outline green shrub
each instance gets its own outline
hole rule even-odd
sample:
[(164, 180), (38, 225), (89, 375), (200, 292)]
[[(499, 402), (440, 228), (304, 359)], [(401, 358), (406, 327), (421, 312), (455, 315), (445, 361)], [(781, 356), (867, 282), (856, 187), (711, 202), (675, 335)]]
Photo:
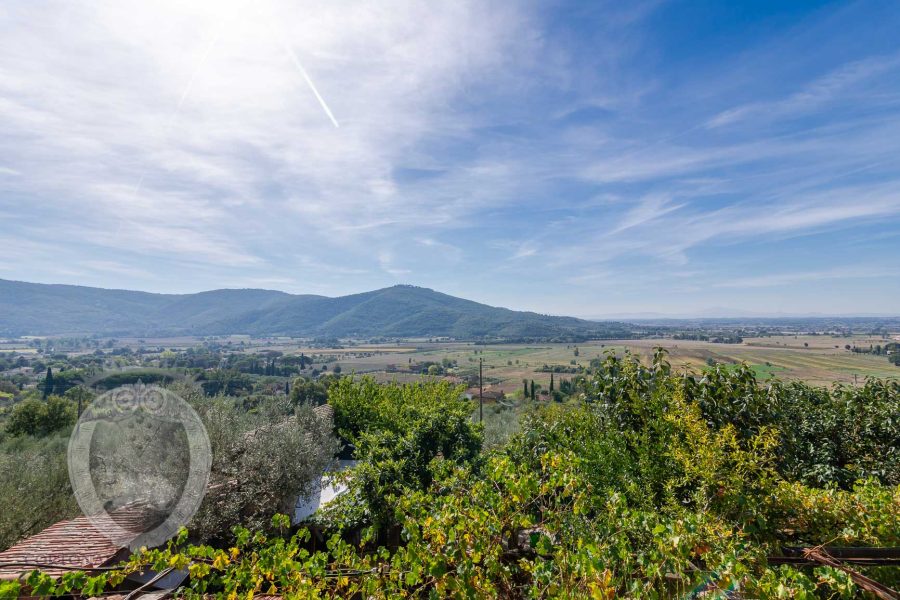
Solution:
[(381, 385), (369, 377), (354, 382), (350, 377), (336, 381), (329, 391), (329, 402), (334, 408), (336, 430), (340, 436), (356, 447), (355, 456), (362, 463), (353, 471), (352, 490), (334, 509), (335, 515), (345, 511), (345, 515), (332, 522), (343, 520), (342, 526), (372, 522), (383, 525), (393, 522), (393, 507), (395, 499), (410, 491), (426, 489), (443, 466), (439, 463), (464, 464), (474, 461), (482, 448), (482, 428), (472, 422), (473, 404), (463, 396), (461, 388), (440, 380), (406, 385), (393, 384)]
[(6, 423), (6, 431), (11, 435), (27, 435), (38, 436), (47, 435), (74, 425), (77, 418), (77, 405), (68, 399), (57, 396), (49, 396), (46, 401), (30, 398), (23, 400), (14, 406)]
[(27, 535), (31, 535), (60, 520), (73, 517), (79, 513), (70, 485), (66, 457), (67, 436), (57, 434), (39, 438), (25, 436), (6, 439), (0, 446), (0, 529), (0, 550), (5, 549)]
[[(699, 375), (673, 372), (660, 351), (647, 366), (631, 355), (598, 362), (579, 403), (550, 405), (526, 416), (509, 440), (481, 454), (481, 430), (471, 419), (473, 405), (447, 383), (379, 386), (373, 379), (336, 381), (329, 392), (339, 435), (355, 445), (360, 464), (351, 472), (351, 492), (341, 497), (319, 522), (340, 529), (369, 524), (356, 545), (335, 534), (322, 550), (306, 550), (311, 533), (303, 529), (288, 539), (234, 528), (235, 544), (230, 549), (184, 546), (187, 535), (167, 549), (138, 554), (124, 568), (128, 573), (150, 566), (193, 566), (187, 596), (273, 594), (302, 598), (368, 597), (543, 598), (657, 598), (702, 597), (710, 590), (756, 598), (853, 598), (862, 593), (844, 572), (829, 568), (772, 567), (765, 559), (785, 545), (900, 545), (900, 486), (893, 482), (896, 473), (898, 384), (873, 380), (858, 389), (822, 388), (776, 382), (760, 387), (749, 367), (714, 368)], [(861, 568), (867, 575), (885, 582), (897, 581), (897, 567)], [(387, 525), (399, 525), (400, 545), (378, 546), (380, 534)], [(804, 452), (814, 440), (824, 443), (822, 451)], [(276, 528), (255, 519), (259, 529)], [(35, 582), (54, 589), (36, 575)]]

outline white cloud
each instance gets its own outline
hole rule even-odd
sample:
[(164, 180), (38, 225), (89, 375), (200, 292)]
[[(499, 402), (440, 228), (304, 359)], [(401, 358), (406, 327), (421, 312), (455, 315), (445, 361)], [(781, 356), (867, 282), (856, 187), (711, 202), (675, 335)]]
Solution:
[(510, 260), (520, 260), (538, 255), (538, 248), (533, 242), (526, 242), (517, 245), (515, 252), (510, 256)]
[(672, 199), (669, 195), (661, 194), (655, 194), (640, 199), (625, 215), (618, 225), (610, 233), (611, 236), (629, 229), (640, 226), (663, 217), (667, 214), (682, 208), (685, 204), (673, 204)]
[(0, 6), (0, 210), (16, 278), (72, 274), (73, 283), (125, 285), (135, 275), (149, 287), (160, 285), (170, 291), (239, 284), (270, 285), (303, 292), (344, 293), (404, 280), (467, 293), (490, 289), (494, 303), (538, 302), (531, 277), (541, 271), (549, 310), (566, 291), (564, 283), (599, 289), (619, 277), (618, 290), (653, 290), (671, 269), (700, 273), (755, 244), (900, 218), (900, 125), (896, 111), (898, 57), (859, 47), (838, 57), (809, 56), (801, 66), (774, 61), (843, 29), (839, 22), (795, 42), (794, 32), (708, 58), (714, 72), (669, 61), (645, 18), (656, 4), (537, 5), (510, 1), (312, 3), (283, 0), (96, 0), (87, 4), (54, 0), (6, 0)]
[(900, 67), (900, 54), (885, 56), (871, 57), (847, 63), (810, 82), (801, 90), (782, 99), (768, 102), (756, 102), (728, 109), (716, 115), (706, 123), (706, 127), (713, 128), (731, 125), (752, 118), (755, 122), (772, 120), (814, 111), (829, 103), (855, 96), (854, 88), (872, 79), (885, 74)]
[(411, 270), (397, 266), (393, 252), (389, 251), (382, 251), (378, 253), (378, 262), (382, 270), (392, 276), (397, 277), (408, 275), (411, 271)]
[[(528, 17), (512, 5), (460, 2), (436, 4), (407, 1), (388, 5), (232, 0), (139, 2), (104, 0), (80, 5), (52, 1), (13, 3), (0, 16), (0, 114), (5, 131), (0, 140), (0, 159), (12, 159), (0, 174), (13, 174), (27, 165), (29, 178), (16, 183), (16, 190), (42, 199), (78, 222), (85, 237), (108, 234), (111, 227), (128, 235), (103, 236), (104, 242), (154, 253), (153, 238), (160, 254), (193, 254), (205, 246), (207, 260), (237, 260), (244, 265), (262, 261), (270, 250), (265, 230), (253, 231), (262, 222), (280, 232), (292, 226), (305, 232), (296, 241), (308, 245), (380, 243), (389, 227), (445, 223), (471, 211), (471, 199), (447, 190), (429, 195), (398, 186), (394, 170), (405, 163), (421, 161), (420, 146), (430, 140), (466, 134), (478, 121), (453, 107), (453, 101), (481, 83), (515, 77), (508, 59), (529, 60), (521, 41)], [(315, 84), (321, 103), (297, 67), (297, 60)], [(323, 109), (323, 102), (342, 125), (337, 130)]]
[[(594, 231), (590, 222), (570, 233), (577, 241), (557, 250), (548, 249), (547, 258), (555, 267), (574, 266), (591, 271), (597, 265), (606, 265), (630, 256), (645, 256), (663, 261), (667, 268), (688, 263), (688, 254), (691, 249), (712, 244), (731, 245), (752, 241), (784, 239), (812, 233), (850, 227), (863, 222), (900, 216), (900, 181), (893, 181), (878, 185), (846, 186), (792, 195), (789, 203), (779, 199), (751, 199), (712, 210), (678, 206), (682, 210), (668, 211), (665, 196), (649, 199), (626, 213), (625, 222), (635, 223), (627, 229), (618, 228), (611, 231)], [(656, 206), (660, 207), (658, 215), (653, 210)]]
[(842, 267), (824, 270), (792, 272), (738, 278), (724, 281), (714, 282), (711, 287), (732, 288), (753, 288), (791, 286), (802, 282), (855, 279), (876, 279), (900, 276), (900, 269), (876, 269), (861, 267)]

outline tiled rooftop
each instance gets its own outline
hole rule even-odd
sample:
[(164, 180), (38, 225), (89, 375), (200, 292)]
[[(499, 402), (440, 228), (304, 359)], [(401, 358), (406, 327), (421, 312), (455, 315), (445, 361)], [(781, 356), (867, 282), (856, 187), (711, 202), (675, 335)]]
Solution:
[[(59, 522), (36, 534), (23, 540), (0, 554), (0, 563), (18, 563), (23, 566), (0, 567), (0, 579), (15, 579), (35, 568), (29, 565), (36, 563), (68, 566), (74, 569), (62, 569), (42, 568), (41, 570), (52, 575), (59, 575), (68, 570), (72, 570), (104, 566), (109, 563), (125, 548), (125, 544), (114, 542), (100, 531), (94, 523), (84, 515), (70, 520)], [(147, 524), (152, 519), (150, 511), (142, 507), (127, 507), (114, 512), (111, 517), (117, 526), (128, 531), (139, 532), (148, 529)]]

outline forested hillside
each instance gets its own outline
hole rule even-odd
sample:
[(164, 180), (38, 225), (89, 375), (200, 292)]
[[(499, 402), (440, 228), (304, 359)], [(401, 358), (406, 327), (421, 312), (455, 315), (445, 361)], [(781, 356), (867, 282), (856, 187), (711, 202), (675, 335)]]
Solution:
[(275, 291), (253, 289), (219, 290), (183, 295), (169, 295), (62, 285), (48, 285), (0, 280), (0, 335), (47, 335), (82, 333), (116, 335), (214, 335), (227, 334), (282, 335), (310, 337), (435, 337), (511, 339), (583, 339), (591, 337), (630, 337), (635, 327), (615, 322), (598, 322), (497, 308), (447, 295), (425, 288), (401, 285), (369, 292), (334, 298), (312, 295), (292, 295)]

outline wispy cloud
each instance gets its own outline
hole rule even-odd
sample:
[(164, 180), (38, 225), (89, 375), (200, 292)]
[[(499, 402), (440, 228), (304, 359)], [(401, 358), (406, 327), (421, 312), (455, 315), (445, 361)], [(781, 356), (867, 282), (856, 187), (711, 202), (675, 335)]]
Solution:
[(529, 242), (518, 244), (514, 252), (509, 258), (509, 260), (517, 261), (531, 257), (532, 257), (538, 254), (538, 248), (535, 243)]
[(886, 56), (870, 57), (844, 64), (823, 76), (805, 85), (803, 89), (779, 100), (746, 104), (729, 109), (718, 114), (707, 122), (706, 126), (712, 128), (725, 126), (746, 120), (769, 120), (798, 115), (821, 109), (825, 105), (847, 96), (854, 98), (859, 97), (858, 85), (874, 78), (887, 75), (900, 67), (900, 55), (893, 54)]
[[(681, 303), (680, 309), (744, 301), (745, 295), (770, 293), (769, 302), (783, 302), (788, 285), (703, 285), (702, 281), (742, 282), (730, 273), (736, 263), (761, 280), (774, 259), (781, 273), (828, 273), (835, 262), (878, 264), (877, 258), (896, 255), (900, 208), (900, 61), (895, 40), (900, 8), (868, 2), (768, 17), (762, 7), (751, 30), (729, 21), (734, 33), (725, 47), (719, 30), (696, 22), (689, 32), (669, 30), (683, 5), (662, 2), (618, 3), (422, 2), (331, 4), (281, 0), (200, 2), (117, 0), (75, 3), (58, 0), (7, 0), (0, 9), (0, 181), (4, 276), (177, 291), (224, 285), (268, 285), (300, 292), (345, 293), (406, 281), (464, 293), (497, 304), (594, 314)], [(868, 302), (847, 289), (846, 300), (819, 299), (815, 302)], [(710, 23), (738, 17), (716, 12)], [(873, 277), (853, 282), (869, 290)]]
[[(268, 252), (264, 239), (245, 228), (280, 213), (287, 225), (305, 229), (310, 248), (329, 242), (328, 231), (343, 232), (336, 238), (365, 245), (377, 242), (390, 225), (437, 218), (456, 201), (441, 194), (431, 202), (399, 191), (392, 175), (397, 166), (414, 157), (424, 137), (466, 130), (470, 117), (444, 112), (444, 103), (460, 94), (463, 82), (500, 72), (528, 19), (506, 7), (463, 3), (438, 6), (409, 2), (386, 9), (273, 2), (264, 10), (252, 10), (247, 2), (203, 3), (186, 7), (181, 3), (100, 2), (77, 6), (52, 1), (14, 5), (0, 19), (0, 115), (7, 131), (0, 141), (0, 157), (12, 159), (9, 175), (27, 163), (30, 175), (18, 190), (50, 199), (66, 212), (77, 213), (83, 202), (90, 202), (94, 213), (81, 227), (109, 227), (112, 220), (123, 222), (117, 243), (134, 246), (144, 234), (161, 235), (159, 252), (193, 254), (202, 244), (215, 245), (211, 235), (230, 235), (231, 253), (246, 256)], [(205, 254), (217, 260), (226, 256), (219, 247)], [(334, 129), (337, 114), (345, 115), (342, 128)]]
[(610, 231), (610, 235), (614, 235), (629, 229), (640, 226), (655, 220), (663, 218), (664, 216), (685, 206), (684, 204), (673, 204), (673, 200), (669, 195), (661, 194), (654, 194), (641, 199), (631, 208), (628, 211), (616, 227)]
[(397, 266), (393, 252), (387, 251), (382, 251), (378, 253), (378, 262), (382, 270), (392, 276), (397, 277), (408, 275), (411, 271), (408, 269)]
[(802, 283), (835, 280), (878, 279), (900, 276), (900, 269), (875, 269), (857, 266), (815, 271), (809, 271), (786, 273), (779, 273), (750, 277), (743, 277), (730, 280), (713, 282), (711, 286), (722, 288), (756, 288), (790, 286)]

